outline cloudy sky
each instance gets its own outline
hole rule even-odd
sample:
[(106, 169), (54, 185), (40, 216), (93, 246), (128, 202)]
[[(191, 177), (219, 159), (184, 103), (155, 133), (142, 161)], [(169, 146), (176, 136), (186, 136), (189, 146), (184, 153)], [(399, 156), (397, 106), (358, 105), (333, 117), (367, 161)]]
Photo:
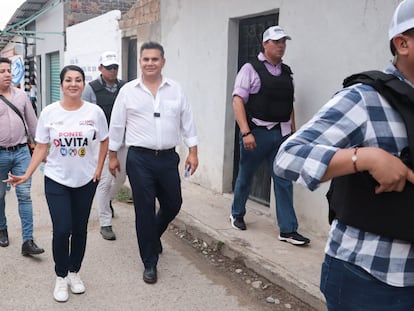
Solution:
[(15, 12), (17, 8), (19, 8), (21, 4), (25, 2), (25, 0), (0, 0), (1, 1), (0, 18), (0, 29), (3, 30), (5, 26)]

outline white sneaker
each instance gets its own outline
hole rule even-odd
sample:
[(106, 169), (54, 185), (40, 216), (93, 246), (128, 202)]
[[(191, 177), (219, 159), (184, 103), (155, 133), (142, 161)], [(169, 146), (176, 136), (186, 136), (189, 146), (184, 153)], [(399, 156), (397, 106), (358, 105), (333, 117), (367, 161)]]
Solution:
[(68, 293), (68, 284), (66, 278), (58, 277), (57, 276), (53, 294), (54, 298), (57, 302), (65, 302), (67, 301), (69, 296)]
[(72, 293), (76, 294), (80, 294), (85, 292), (85, 287), (78, 273), (73, 272), (69, 272), (67, 279), (67, 282), (70, 287)]

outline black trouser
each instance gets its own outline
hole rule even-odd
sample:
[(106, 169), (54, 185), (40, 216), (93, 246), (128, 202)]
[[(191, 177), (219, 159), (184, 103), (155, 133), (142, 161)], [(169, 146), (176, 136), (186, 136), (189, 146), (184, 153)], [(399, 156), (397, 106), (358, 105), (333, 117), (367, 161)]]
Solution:
[(45, 192), (53, 227), (53, 238), (52, 242), (53, 256), (55, 263), (55, 271), (57, 276), (61, 277), (65, 277), (68, 272), (77, 272), (80, 270), (86, 249), (87, 231), (88, 222), (92, 203), (98, 182), (91, 181), (87, 184), (81, 187), (75, 188), (67, 187), (45, 176)]
[[(179, 212), (182, 202), (180, 177), (178, 171), (179, 155), (173, 150), (158, 153), (140, 149), (135, 147), (130, 147), (128, 153), (126, 165), (127, 174), (131, 185), (134, 202), (136, 221), (136, 230), (141, 258), (146, 268), (156, 266), (158, 261), (158, 240), (171, 222)], [(155, 199), (158, 199), (160, 207), (157, 214), (155, 210)]]

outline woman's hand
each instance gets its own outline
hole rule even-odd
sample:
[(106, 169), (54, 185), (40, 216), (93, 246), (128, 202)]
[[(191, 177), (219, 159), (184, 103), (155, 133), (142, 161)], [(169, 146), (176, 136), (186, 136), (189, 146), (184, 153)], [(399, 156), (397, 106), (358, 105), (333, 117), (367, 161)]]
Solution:
[(21, 176), (17, 176), (10, 173), (8, 175), (8, 179), (3, 180), (4, 183), (10, 183), (12, 186), (16, 187), (16, 186), (21, 184), (27, 181), (30, 177), (29, 177), (25, 175)]
[(414, 184), (414, 175), (413, 171), (406, 166), (399, 158), (379, 148), (376, 148), (370, 151), (376, 154), (371, 155), (373, 157), (369, 164), (368, 171), (372, 176), (379, 184), (376, 188), (376, 193), (389, 192), (395, 191), (400, 192), (404, 189), (406, 182), (408, 181)]
[[(414, 172), (409, 168), (396, 156), (378, 147), (361, 147), (357, 149), (353, 148), (339, 149), (332, 158), (326, 171), (322, 179), (324, 181), (337, 177), (355, 173), (355, 169), (360, 172), (364, 171), (368, 171), (373, 178), (377, 181), (376, 193), (389, 192), (395, 191), (400, 192), (403, 190), (407, 181), (414, 184)], [(351, 158), (356, 157), (355, 163)]]

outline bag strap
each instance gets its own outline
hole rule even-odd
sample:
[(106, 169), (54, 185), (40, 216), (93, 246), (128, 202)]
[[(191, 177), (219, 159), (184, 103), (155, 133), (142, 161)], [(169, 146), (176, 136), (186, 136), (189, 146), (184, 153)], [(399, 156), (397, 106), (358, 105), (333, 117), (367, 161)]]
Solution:
[(27, 127), (24, 119), (21, 113), (14, 104), (11, 103), (4, 95), (0, 94), (0, 99), (12, 109), (21, 119), (23, 123), (27, 139), (28, 137), (28, 140), (30, 136), (29, 135)]
[(371, 86), (385, 98), (391, 106), (399, 112), (406, 126), (408, 140), (411, 152), (411, 163), (414, 163), (414, 92), (414, 88), (394, 75), (385, 73), (380, 71), (367, 71), (355, 74), (348, 77), (344, 80), (343, 85), (345, 87), (358, 83), (362, 83)]

